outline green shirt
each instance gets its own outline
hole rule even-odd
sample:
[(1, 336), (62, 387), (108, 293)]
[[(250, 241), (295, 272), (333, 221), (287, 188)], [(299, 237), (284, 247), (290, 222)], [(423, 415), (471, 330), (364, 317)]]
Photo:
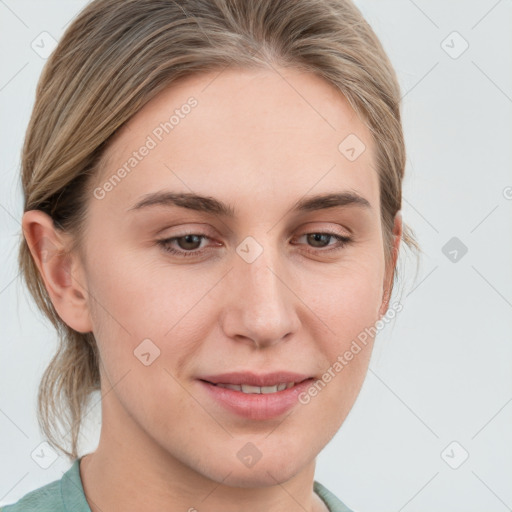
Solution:
[[(86, 500), (80, 476), (79, 467), (80, 459), (75, 459), (69, 470), (65, 472), (60, 480), (56, 480), (45, 485), (28, 493), (15, 503), (0, 507), (0, 512), (92, 512)], [(354, 512), (345, 505), (333, 494), (319, 483), (314, 480), (314, 490), (326, 504), (330, 512)]]

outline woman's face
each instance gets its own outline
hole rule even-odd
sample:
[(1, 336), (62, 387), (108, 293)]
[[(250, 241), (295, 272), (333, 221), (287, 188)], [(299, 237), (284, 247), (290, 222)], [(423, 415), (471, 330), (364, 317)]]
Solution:
[[(101, 360), (104, 434), (130, 450), (139, 459), (177, 462), (208, 478), (237, 486), (269, 485), (292, 477), (312, 461), (343, 423), (355, 401), (365, 377), (372, 348), (370, 337), (357, 353), (352, 342), (384, 313), (383, 296), (390, 275), (385, 272), (377, 171), (374, 166), (375, 150), (369, 132), (337, 90), (316, 76), (292, 69), (247, 71), (230, 69), (186, 78), (163, 91), (133, 117), (107, 150), (104, 167), (91, 194), (81, 283), (87, 290), (87, 317), (98, 344)], [(276, 391), (270, 386), (305, 379), (312, 381), (276, 394), (249, 394), (258, 388), (230, 389), (205, 382), (267, 384), (263, 391)], [(316, 379), (325, 383), (312, 393), (307, 389)]]

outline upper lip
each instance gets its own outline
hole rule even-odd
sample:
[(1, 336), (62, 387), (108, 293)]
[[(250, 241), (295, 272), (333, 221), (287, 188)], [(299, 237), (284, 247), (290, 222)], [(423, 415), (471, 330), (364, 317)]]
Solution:
[(239, 371), (201, 377), (200, 379), (215, 384), (221, 383), (224, 384), (230, 384), (241, 385), (243, 384), (262, 387), (263, 386), (274, 386), (283, 383), (288, 383), (292, 382), (297, 383), (301, 382), (312, 377), (309, 375), (301, 374), (285, 371), (278, 371), (270, 373), (258, 374), (248, 371)]

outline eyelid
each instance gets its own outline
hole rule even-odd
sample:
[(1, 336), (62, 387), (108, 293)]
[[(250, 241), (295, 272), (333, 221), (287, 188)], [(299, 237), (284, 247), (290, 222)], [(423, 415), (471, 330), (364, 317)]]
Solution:
[[(305, 233), (327, 233), (335, 235), (350, 237), (350, 236), (354, 235), (354, 231), (347, 226), (342, 225), (336, 222), (331, 222), (313, 221), (302, 225), (300, 228), (301, 233), (305, 230)], [(326, 227), (325, 224), (329, 224), (337, 227)]]

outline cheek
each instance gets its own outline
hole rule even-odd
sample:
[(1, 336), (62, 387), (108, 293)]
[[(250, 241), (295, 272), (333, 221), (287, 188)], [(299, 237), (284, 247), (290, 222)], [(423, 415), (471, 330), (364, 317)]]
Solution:
[[(312, 336), (320, 352), (325, 356), (321, 381), (318, 385), (318, 393), (322, 395), (325, 407), (317, 412), (326, 424), (330, 424), (334, 433), (353, 406), (366, 376), (374, 341), (374, 327), (377, 320), (382, 294), (383, 265), (372, 254), (358, 255), (357, 260), (347, 261), (337, 272), (327, 276), (323, 275), (317, 283), (323, 285), (321, 293), (309, 293), (309, 299), (313, 305), (312, 309), (320, 320), (313, 329)], [(317, 332), (324, 332), (324, 336), (319, 336)], [(333, 416), (332, 411), (339, 412)]]
[(208, 333), (208, 293), (219, 279), (216, 275), (201, 275), (182, 269), (172, 272), (158, 263), (142, 261), (121, 251), (103, 264), (95, 266), (87, 279), (91, 295), (91, 310), (93, 321), (93, 330), (104, 362), (111, 381), (115, 382), (127, 371), (146, 382), (148, 387), (173, 378), (162, 369), (167, 368), (174, 376), (179, 377), (187, 360), (191, 360)]
[(383, 284), (383, 265), (375, 256), (362, 254), (352, 261), (348, 261), (335, 270), (316, 277), (314, 288), (310, 281), (303, 283), (304, 293), (311, 308), (323, 322), (327, 330), (334, 339), (330, 346), (340, 349), (367, 327), (372, 326), (379, 319), (378, 312), (382, 302)]
[(144, 258), (129, 251), (118, 251), (101, 265), (95, 266), (89, 280), (90, 288), (99, 303), (95, 310), (98, 317), (109, 323), (114, 323), (124, 332), (123, 336), (131, 335), (135, 339), (153, 336), (160, 339), (199, 302), (207, 286), (205, 280), (197, 279), (197, 275), (183, 270), (170, 271), (168, 267), (156, 262), (151, 258)]
[[(325, 425), (333, 435), (344, 421), (357, 398), (368, 370), (368, 366), (373, 348), (375, 331), (373, 329), (378, 318), (378, 311), (381, 301), (381, 287), (376, 285), (376, 279), (381, 277), (378, 265), (360, 264), (346, 268), (334, 278), (324, 280), (325, 285), (322, 293), (309, 295), (314, 306), (312, 309), (320, 320), (315, 325), (312, 335), (318, 351), (324, 355), (323, 373), (310, 395), (303, 398), (305, 402), (316, 402), (315, 419)], [(323, 336), (317, 333), (324, 332)]]

